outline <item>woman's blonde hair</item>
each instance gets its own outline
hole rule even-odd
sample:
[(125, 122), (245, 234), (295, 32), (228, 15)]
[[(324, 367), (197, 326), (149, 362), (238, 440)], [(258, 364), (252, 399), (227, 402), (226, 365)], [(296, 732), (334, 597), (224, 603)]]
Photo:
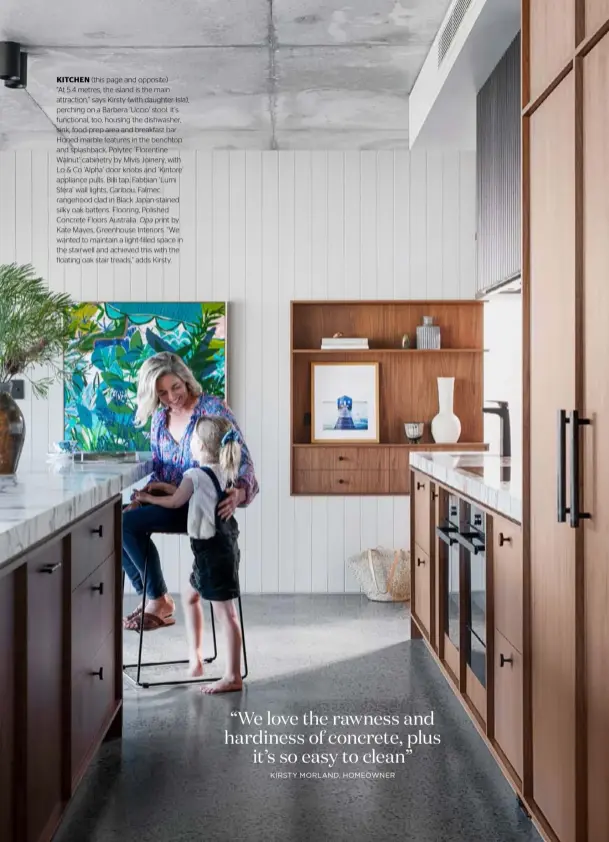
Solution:
[(241, 446), (238, 440), (236, 430), (227, 418), (220, 416), (205, 416), (198, 421), (195, 427), (194, 434), (202, 446), (217, 458), (222, 470), (226, 475), (229, 482), (234, 482), (238, 475), (241, 459)]
[(139, 427), (145, 425), (148, 419), (160, 405), (156, 387), (158, 379), (166, 375), (174, 375), (183, 381), (191, 395), (196, 396), (202, 394), (202, 389), (189, 368), (177, 354), (169, 352), (160, 352), (146, 360), (141, 367), (138, 378), (136, 423)]

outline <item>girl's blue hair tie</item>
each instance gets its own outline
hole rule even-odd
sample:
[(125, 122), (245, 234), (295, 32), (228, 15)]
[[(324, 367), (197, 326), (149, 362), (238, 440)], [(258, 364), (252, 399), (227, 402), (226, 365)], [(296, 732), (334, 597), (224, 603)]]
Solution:
[(224, 446), (230, 442), (238, 440), (237, 434), (234, 428), (232, 428), (226, 432), (223, 437), (221, 441), (221, 446)]

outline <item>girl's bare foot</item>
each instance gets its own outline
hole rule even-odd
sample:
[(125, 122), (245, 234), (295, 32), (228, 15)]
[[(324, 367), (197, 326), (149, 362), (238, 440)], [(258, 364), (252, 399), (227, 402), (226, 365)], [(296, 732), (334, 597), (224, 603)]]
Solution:
[(162, 619), (166, 619), (168, 617), (173, 615), (175, 611), (175, 603), (173, 599), (168, 593), (159, 598), (148, 600), (145, 609), (146, 613), (155, 615)]
[(224, 677), (218, 681), (202, 688), (202, 692), (206, 694), (213, 694), (226, 692), (241, 691), (243, 685), (241, 677), (235, 677), (237, 678), (229, 677)]
[(203, 662), (201, 658), (197, 658), (190, 660), (188, 672), (189, 677), (193, 678), (197, 678), (203, 676), (204, 672)]

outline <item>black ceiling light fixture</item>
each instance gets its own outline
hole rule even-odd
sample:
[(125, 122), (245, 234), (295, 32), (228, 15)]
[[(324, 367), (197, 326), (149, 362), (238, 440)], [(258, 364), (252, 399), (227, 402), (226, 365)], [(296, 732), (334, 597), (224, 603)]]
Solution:
[(21, 46), (18, 42), (10, 41), (0, 42), (0, 79), (4, 81), (5, 86), (12, 88), (25, 88), (27, 84), (27, 53), (21, 51)]

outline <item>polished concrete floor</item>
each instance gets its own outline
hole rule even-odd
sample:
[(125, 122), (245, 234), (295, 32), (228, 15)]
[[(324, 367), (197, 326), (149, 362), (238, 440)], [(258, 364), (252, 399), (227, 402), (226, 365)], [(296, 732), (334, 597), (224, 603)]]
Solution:
[[(196, 687), (160, 687), (136, 690), (126, 684), (124, 741), (105, 744), (78, 792), (54, 842), (196, 842), (200, 840), (248, 842), (378, 842), (531, 842), (540, 838), (518, 806), (514, 794), (420, 641), (408, 641), (407, 609), (403, 605), (371, 603), (359, 596), (244, 597), (250, 675), (243, 693), (204, 697)], [(403, 753), (394, 765), (342, 764), (342, 751), (363, 755), (371, 749), (364, 747), (269, 746), (270, 753), (295, 753), (300, 759), (293, 765), (254, 764), (254, 754), (266, 746), (226, 744), (232, 735), (261, 732), (308, 735), (318, 729), (300, 725), (267, 726), (267, 713), (302, 718), (310, 712), (329, 717), (348, 714), (433, 715), (433, 725), (327, 727), (343, 734), (397, 733), (404, 743), (408, 732), (421, 740), (408, 755), (404, 747), (376, 746), (376, 751)], [(148, 660), (183, 657), (183, 628), (180, 620), (175, 627), (144, 635), (144, 654)], [(341, 755), (334, 768), (302, 763), (303, 753), (318, 750)], [(299, 774), (338, 772), (338, 778), (272, 778), (277, 770)], [(266, 719), (262, 725), (241, 726), (234, 712), (260, 714)], [(342, 777), (344, 773), (396, 773), (394, 778)], [(126, 657), (133, 658), (138, 637), (132, 633), (125, 638)], [(440, 744), (427, 744), (435, 734)]]

